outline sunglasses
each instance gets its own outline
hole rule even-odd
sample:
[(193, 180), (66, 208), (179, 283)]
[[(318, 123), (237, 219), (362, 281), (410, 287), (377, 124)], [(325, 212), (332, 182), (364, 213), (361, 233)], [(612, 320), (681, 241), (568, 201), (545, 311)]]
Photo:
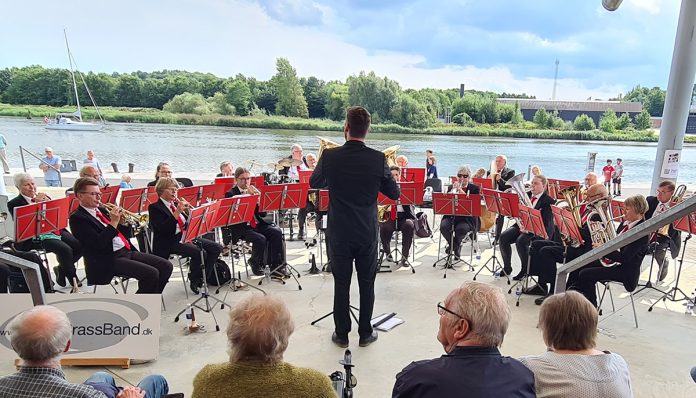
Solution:
[(456, 175), (460, 178), (467, 178), (470, 176), (467, 174), (458, 174)]

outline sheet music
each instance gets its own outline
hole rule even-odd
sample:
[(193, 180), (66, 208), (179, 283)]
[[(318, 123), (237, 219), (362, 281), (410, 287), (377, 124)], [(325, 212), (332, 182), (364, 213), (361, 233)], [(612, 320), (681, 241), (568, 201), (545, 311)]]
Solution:
[(371, 321), (371, 323), (375, 329), (382, 331), (389, 331), (395, 327), (405, 322), (402, 319), (395, 317), (396, 313), (384, 313), (374, 318)]

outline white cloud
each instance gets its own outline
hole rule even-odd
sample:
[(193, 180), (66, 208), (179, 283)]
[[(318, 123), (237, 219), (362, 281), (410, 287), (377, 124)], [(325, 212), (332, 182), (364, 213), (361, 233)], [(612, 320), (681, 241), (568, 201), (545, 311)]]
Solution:
[[(653, 15), (660, 14), (662, 6), (665, 0), (627, 0), (627, 5), (632, 6), (638, 9), (645, 11)], [(677, 1), (673, 0), (671, 1)]]

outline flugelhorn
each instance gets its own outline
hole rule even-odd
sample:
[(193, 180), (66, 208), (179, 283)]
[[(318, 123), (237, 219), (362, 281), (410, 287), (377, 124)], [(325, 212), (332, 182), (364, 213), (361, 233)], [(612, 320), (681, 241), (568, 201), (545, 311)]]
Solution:
[(241, 189), (240, 187), (240, 191), (242, 194), (255, 195), (259, 195), (262, 193), (253, 185), (247, 185), (249, 186), (245, 189)]

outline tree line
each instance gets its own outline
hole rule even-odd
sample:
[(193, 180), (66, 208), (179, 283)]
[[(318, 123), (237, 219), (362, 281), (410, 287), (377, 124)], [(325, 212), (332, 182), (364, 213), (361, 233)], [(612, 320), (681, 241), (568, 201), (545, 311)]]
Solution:
[[(342, 120), (347, 106), (362, 105), (371, 111), (374, 123), (391, 123), (414, 128), (428, 128), (440, 118), (448, 118), (459, 125), (504, 123), (518, 126), (524, 122), (518, 105), (497, 103), (496, 98), (535, 98), (524, 94), (497, 93), (468, 90), (462, 98), (458, 89), (403, 89), (395, 80), (364, 72), (349, 77), (344, 81), (324, 81), (313, 76), (300, 77), (287, 59), (276, 59), (276, 73), (270, 80), (264, 81), (239, 74), (230, 78), (221, 78), (209, 73), (168, 70), (152, 72), (76, 74), (81, 105), (89, 105), (90, 101), (81, 79), (85, 81), (98, 105), (103, 106), (138, 108), (156, 108), (175, 113), (237, 115), (277, 115), (294, 117)], [(75, 103), (70, 70), (37, 66), (7, 68), (0, 70), (0, 101), (5, 103), (59, 106)], [(649, 89), (638, 86), (621, 98), (630, 101), (641, 101), (650, 115), (658, 116), (662, 114), (661, 100), (664, 105), (664, 92), (657, 87)], [(562, 129), (551, 117), (538, 127)]]

